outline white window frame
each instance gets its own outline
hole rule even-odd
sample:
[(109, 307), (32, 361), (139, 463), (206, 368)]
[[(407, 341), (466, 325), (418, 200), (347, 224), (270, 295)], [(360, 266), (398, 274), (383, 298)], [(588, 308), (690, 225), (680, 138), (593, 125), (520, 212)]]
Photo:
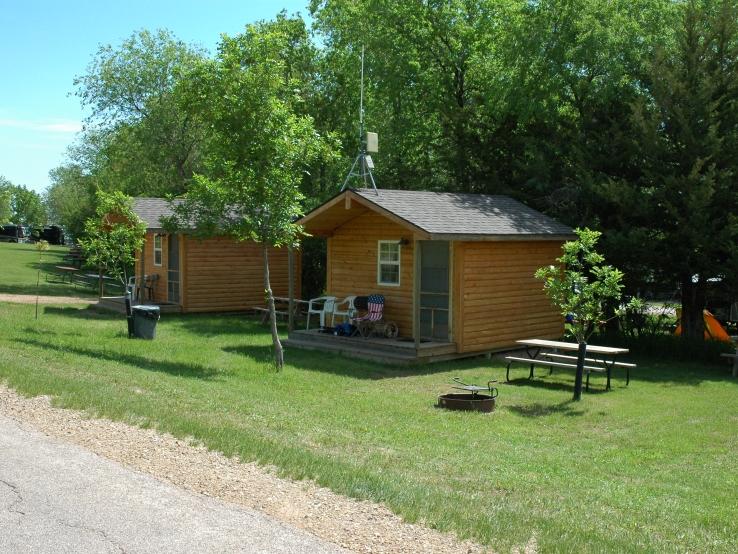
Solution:
[[(401, 284), (401, 246), (399, 238), (398, 240), (378, 240), (377, 257), (377, 284), (383, 286), (394, 286), (399, 287)], [(383, 282), (381, 279), (381, 269), (382, 265), (388, 265), (397, 266), (398, 270), (398, 280), (396, 283), (392, 282)], [(381, 259), (382, 244), (390, 244), (397, 247), (398, 257), (397, 262), (385, 261), (384, 262)]]
[[(153, 260), (154, 266), (161, 267), (163, 259), (163, 235), (159, 234), (154, 234), (153, 251)], [(157, 251), (159, 256), (159, 261), (157, 264)], [(157, 248), (157, 238), (159, 243)]]

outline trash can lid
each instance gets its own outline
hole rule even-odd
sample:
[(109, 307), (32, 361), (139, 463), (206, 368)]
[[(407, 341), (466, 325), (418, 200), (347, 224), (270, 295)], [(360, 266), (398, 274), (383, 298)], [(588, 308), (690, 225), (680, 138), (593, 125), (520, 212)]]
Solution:
[(145, 305), (138, 305), (132, 307), (132, 310), (137, 311), (151, 313), (157, 312), (161, 311), (159, 306)]

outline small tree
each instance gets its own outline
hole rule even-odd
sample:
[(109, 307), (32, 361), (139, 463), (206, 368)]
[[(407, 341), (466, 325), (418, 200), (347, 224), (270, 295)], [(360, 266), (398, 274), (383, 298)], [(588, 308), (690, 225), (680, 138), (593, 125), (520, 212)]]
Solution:
[(581, 396), (583, 370), (587, 341), (597, 325), (604, 317), (606, 304), (610, 302), (620, 303), (623, 273), (614, 267), (604, 264), (604, 257), (594, 249), (602, 233), (585, 228), (574, 230), (579, 239), (564, 243), (562, 256), (557, 259), (559, 266), (553, 265), (537, 269), (535, 277), (544, 281), (544, 289), (552, 302), (566, 319), (566, 331), (579, 343), (579, 352), (575, 384), (574, 400), (579, 400)]
[(39, 289), (40, 287), (40, 276), (43, 260), (43, 255), (49, 248), (49, 243), (44, 240), (39, 240), (36, 244), (36, 249), (39, 254), (39, 262), (37, 270), (37, 294), (35, 310), (35, 319), (38, 319)]
[(144, 241), (146, 226), (132, 210), (130, 198), (119, 191), (108, 193), (99, 190), (96, 195), (98, 205), (95, 217), (88, 219), (85, 223), (85, 237), (79, 241), (89, 263), (99, 268), (102, 278), (102, 271), (120, 281), (125, 289), (128, 278), (128, 268), (135, 262), (135, 252), (141, 249)]
[(10, 183), (4, 179), (4, 177), (0, 176), (0, 225), (9, 222), (11, 219), (12, 214), (11, 199), (11, 194), (9, 185)]
[(270, 315), (271, 331), (277, 370), (283, 367), (283, 352), (278, 333), (269, 269), (269, 247), (296, 247), (303, 231), (294, 221), (302, 214), (300, 184), (310, 163), (322, 155), (329, 155), (331, 148), (328, 141), (316, 132), (312, 118), (300, 113), (304, 98), (300, 82), (290, 76), (284, 54), (289, 51), (290, 33), (278, 23), (249, 25), (244, 33), (235, 37), (223, 36), (216, 61), (201, 64), (193, 70), (182, 97), (189, 102), (188, 107), (209, 123), (213, 139), (208, 145), (206, 159), (207, 175), (196, 175), (183, 201), (172, 204), (174, 215), (167, 223), (170, 228), (195, 227), (197, 234), (203, 236), (226, 235), (240, 241), (257, 241), (262, 246), (264, 292)]

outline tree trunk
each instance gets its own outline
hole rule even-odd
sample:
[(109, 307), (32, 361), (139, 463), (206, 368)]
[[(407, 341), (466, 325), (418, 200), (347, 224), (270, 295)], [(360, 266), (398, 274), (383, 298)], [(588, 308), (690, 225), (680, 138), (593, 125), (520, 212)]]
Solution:
[(295, 279), (294, 272), (295, 268), (294, 257), (294, 249), (291, 247), (288, 248), (288, 278), (289, 282), (288, 287), (288, 329), (290, 333), (294, 330), (295, 314), (294, 297)]
[(39, 263), (39, 268), (37, 271), (37, 292), (35, 310), (35, 318), (37, 321), (38, 317), (39, 295), (40, 281), (40, 273), (41, 259)]
[(682, 337), (687, 339), (704, 340), (704, 324), (703, 311), (705, 307), (706, 299), (704, 282), (700, 279), (697, 283), (693, 283), (691, 275), (682, 278), (681, 291), (681, 304), (682, 308), (681, 321)]
[(278, 372), (283, 368), (283, 349), (279, 337), (277, 327), (274, 299), (270, 283), (270, 278), (268, 254), (268, 243), (262, 242), (263, 255), (264, 281), (265, 293), (267, 297), (270, 323), (271, 330), (274, 349), (275, 363)]
[(582, 340), (579, 344), (576, 373), (573, 400), (577, 401), (581, 400), (583, 376), (586, 353), (587, 343)]

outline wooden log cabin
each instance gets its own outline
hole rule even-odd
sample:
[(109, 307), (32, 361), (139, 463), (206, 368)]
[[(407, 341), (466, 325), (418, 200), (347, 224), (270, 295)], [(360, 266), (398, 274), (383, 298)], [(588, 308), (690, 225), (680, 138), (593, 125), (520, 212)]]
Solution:
[[(144, 247), (136, 256), (135, 272), (138, 281), (152, 284), (151, 291), (141, 290), (142, 300), (175, 307), (178, 312), (215, 312), (244, 311), (264, 305), (263, 258), (261, 245), (252, 241), (239, 241), (226, 237), (200, 239), (187, 232), (170, 234), (163, 227), (162, 218), (171, 216), (172, 212), (168, 201), (160, 198), (134, 198), (132, 208), (147, 226)], [(269, 248), (271, 285), (274, 295), (288, 297), (289, 281), (288, 253), (286, 248)], [(296, 297), (300, 296), (300, 255), (296, 252), (294, 273)]]
[(520, 338), (560, 338), (564, 330), (562, 317), (552, 306), (534, 273), (539, 267), (555, 263), (564, 241), (575, 238), (571, 229), (509, 197), (501, 196), (416, 191), (360, 189), (343, 192), (304, 216), (299, 222), (313, 236), (325, 237), (327, 241), (326, 293), (340, 299), (350, 295), (381, 294), (385, 297), (385, 319), (397, 323), (401, 335), (398, 341), (350, 339), (320, 335), (313, 331), (296, 330), (291, 333), (289, 343), (300, 347), (329, 349), (386, 361), (433, 361), (508, 349)]

